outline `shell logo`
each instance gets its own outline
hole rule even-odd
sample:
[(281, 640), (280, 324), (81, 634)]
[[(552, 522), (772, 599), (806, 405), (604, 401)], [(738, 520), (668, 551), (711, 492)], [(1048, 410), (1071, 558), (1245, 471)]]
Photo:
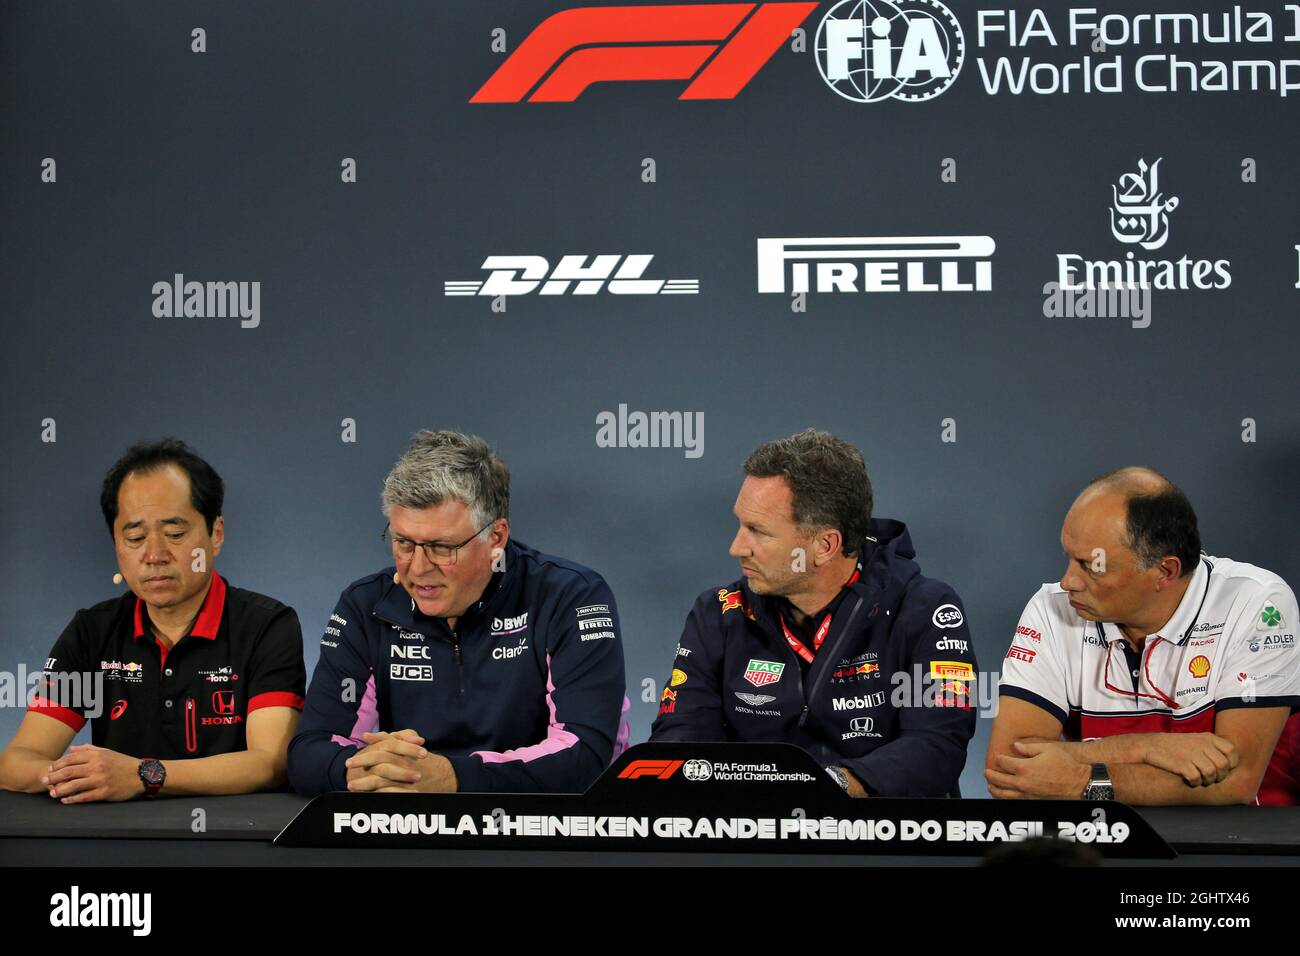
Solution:
[(1211, 666), (1209, 659), (1203, 655), (1198, 655), (1189, 662), (1189, 670), (1193, 677), (1200, 679), (1205, 677), (1210, 672)]

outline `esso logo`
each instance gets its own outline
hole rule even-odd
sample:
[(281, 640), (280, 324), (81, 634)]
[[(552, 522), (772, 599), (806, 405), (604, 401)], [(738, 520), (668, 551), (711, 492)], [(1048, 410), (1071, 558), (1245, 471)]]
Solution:
[(961, 626), (964, 620), (961, 610), (949, 602), (937, 608), (932, 615), (932, 622), (935, 627), (942, 628), (953, 628)]

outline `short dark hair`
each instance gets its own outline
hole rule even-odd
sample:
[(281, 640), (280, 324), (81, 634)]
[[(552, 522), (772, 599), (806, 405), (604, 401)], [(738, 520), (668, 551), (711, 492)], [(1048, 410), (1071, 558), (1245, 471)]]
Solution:
[(1126, 545), (1134, 552), (1141, 570), (1148, 570), (1165, 557), (1172, 555), (1181, 561), (1181, 578), (1193, 573), (1199, 563), (1201, 544), (1196, 513), (1186, 494), (1163, 474), (1151, 468), (1126, 467), (1105, 474), (1091, 482), (1089, 487), (1100, 484), (1113, 488), (1125, 495), (1127, 504), (1126, 527)]
[(793, 500), (793, 519), (802, 529), (836, 528), (843, 537), (842, 551), (845, 556), (855, 556), (868, 533), (873, 504), (872, 488), (863, 457), (856, 448), (831, 434), (808, 428), (789, 437), (766, 442), (751, 453), (743, 465), (746, 475), (758, 478), (783, 477), (791, 489)]
[(168, 465), (175, 465), (188, 475), (192, 507), (204, 517), (209, 534), (213, 529), (215, 519), (221, 515), (224, 501), (224, 484), (217, 472), (182, 441), (171, 437), (152, 442), (144, 441), (135, 444), (110, 468), (103, 481), (100, 502), (102, 511), (111, 536), (119, 509), (118, 499), (121, 485), (128, 475), (153, 472)]

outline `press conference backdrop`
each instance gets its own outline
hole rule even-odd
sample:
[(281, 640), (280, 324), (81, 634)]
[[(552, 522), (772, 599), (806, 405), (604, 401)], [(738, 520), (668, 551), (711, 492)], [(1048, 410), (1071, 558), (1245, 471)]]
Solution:
[[(96, 504), (102, 472), (135, 439), (175, 434), (194, 445), (226, 478), (227, 543), (216, 565), (229, 580), (289, 602), (301, 615), (309, 671), (339, 590), (382, 565), (380, 481), (417, 428), (454, 428), (486, 436), (513, 469), (512, 532), (522, 541), (596, 567), (613, 587), (622, 617), (634, 741), (646, 738), (685, 615), (696, 595), (738, 576), (728, 552), (742, 461), (758, 442), (816, 425), (862, 448), (876, 489), (876, 514), (908, 521), (924, 572), (952, 583), (964, 599), (983, 670), (997, 671), (1024, 601), (1062, 570), (1059, 523), (1074, 495), (1093, 474), (1124, 464), (1152, 464), (1181, 483), (1198, 509), (1206, 551), (1263, 565), (1296, 582), (1300, 424), (1296, 380), (1300, 286), (1300, 6), (1263, 0), (1232, 7), (1193, 0), (1027, 5), (924, 0), (653, 5), (607, 14), (575, 1), (4, 4), (2, 12), (3, 437), (0, 666), (9, 684), (0, 730), (6, 740), (23, 715), (14, 681), (39, 666), (73, 611), (115, 595), (113, 549)], [(962, 789), (980, 797), (987, 717), (972, 744)], [(638, 418), (660, 416), (653, 444)]]

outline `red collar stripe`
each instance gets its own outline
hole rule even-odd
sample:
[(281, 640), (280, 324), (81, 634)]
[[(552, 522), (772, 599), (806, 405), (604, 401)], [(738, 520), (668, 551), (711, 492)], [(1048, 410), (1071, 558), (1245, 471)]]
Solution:
[[(202, 606), (189, 632), (190, 636), (214, 640), (217, 636), (224, 611), (227, 586), (219, 574), (213, 572), (210, 586)], [(134, 610), (134, 638), (139, 641), (144, 635), (143, 612), (143, 602), (137, 597)]]

